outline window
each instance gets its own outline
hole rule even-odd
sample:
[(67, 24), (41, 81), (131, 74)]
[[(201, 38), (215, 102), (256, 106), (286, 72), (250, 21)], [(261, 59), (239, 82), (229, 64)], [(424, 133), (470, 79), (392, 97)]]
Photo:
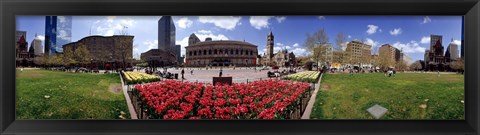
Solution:
[(250, 51), (250, 55), (253, 55), (253, 51)]
[(209, 50), (209, 55), (211, 55), (212, 54), (212, 50)]
[(240, 55), (243, 55), (243, 50), (241, 50)]
[(228, 49), (225, 49), (225, 54), (228, 54)]
[(194, 51), (194, 55), (197, 55), (197, 53), (198, 52)]
[(205, 49), (204, 51), (204, 55), (207, 55), (207, 51)]
[(189, 56), (192, 56), (192, 52), (189, 52)]
[(239, 50), (237, 48), (236, 53), (237, 54), (239, 54)]
[(233, 54), (233, 49), (231, 49), (230, 52), (230, 54)]
[(214, 52), (214, 54), (217, 54), (217, 49), (215, 49)]

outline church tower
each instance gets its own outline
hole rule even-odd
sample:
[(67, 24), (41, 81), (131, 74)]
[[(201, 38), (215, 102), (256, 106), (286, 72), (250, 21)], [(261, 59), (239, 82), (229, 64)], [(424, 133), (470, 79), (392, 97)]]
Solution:
[(271, 30), (267, 37), (267, 53), (266, 58), (268, 63), (274, 62), (272, 61), (273, 57), (274, 41), (274, 37), (272, 32)]

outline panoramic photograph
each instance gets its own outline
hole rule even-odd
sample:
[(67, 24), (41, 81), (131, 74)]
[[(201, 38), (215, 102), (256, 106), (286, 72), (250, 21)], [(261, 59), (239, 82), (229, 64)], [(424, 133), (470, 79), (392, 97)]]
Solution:
[(83, 119), (140, 119), (144, 120), (181, 119), (198, 119), (202, 120), (221, 119), (255, 120), (260, 119), (361, 120), (465, 120), (465, 113), (463, 16), (16, 16), (15, 50), (16, 54), (16, 119), (39, 119), (60, 120)]

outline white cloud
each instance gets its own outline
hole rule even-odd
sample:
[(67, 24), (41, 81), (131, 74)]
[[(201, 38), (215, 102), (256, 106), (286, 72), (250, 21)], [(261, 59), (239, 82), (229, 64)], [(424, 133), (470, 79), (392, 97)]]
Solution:
[(397, 28), (399, 29), (394, 29), (390, 31), (390, 34), (394, 36), (400, 35), (402, 32), (401, 28)]
[(138, 22), (130, 18), (122, 19), (115, 19), (118, 17), (113, 16), (109, 16), (102, 20), (98, 20), (94, 23), (94, 27), (95, 25), (96, 29), (94, 29), (97, 35), (110, 36), (118, 34), (126, 27), (127, 29), (136, 26), (134, 25)]
[(200, 30), (197, 32), (201, 33), (206, 34), (212, 33), (212, 31), (208, 30)]
[(425, 24), (431, 22), (431, 18), (430, 20), (429, 16), (425, 16), (423, 20), (423, 24)]
[(376, 33), (379, 27), (375, 25), (367, 25), (368, 29), (366, 32), (371, 35), (372, 34)]
[(180, 19), (177, 21), (178, 28), (179, 27), (183, 29), (190, 27), (193, 23), (194, 22), (190, 20), (186, 17), (184, 17)]
[(300, 44), (296, 43), (292, 46), (294, 47), (298, 47), (299, 45)]
[(284, 46), (284, 44), (282, 43), (276, 43), (277, 46)]
[(57, 17), (60, 23), (62, 23), (66, 22), (66, 20), (65, 16), (59, 16)]
[(372, 45), (372, 49), (373, 48), (379, 45), (379, 42), (372, 40), (374, 39), (366, 38), (365, 44)]
[(291, 51), (297, 56), (305, 56), (309, 54), (307, 50), (303, 48), (296, 48)]
[(286, 17), (284, 16), (277, 16), (276, 19), (278, 23), (282, 23), (285, 19), (286, 21)]
[(212, 23), (216, 26), (221, 28), (229, 30), (233, 30), (238, 24), (241, 18), (242, 17), (226, 16), (199, 16), (199, 17), (198, 21), (202, 23)]
[(348, 38), (351, 38), (351, 35), (348, 35)]
[(317, 17), (320, 21), (321, 20), (325, 19), (325, 16), (319, 16)]
[(343, 49), (341, 50), (345, 51), (347, 47), (347, 44), (350, 42), (345, 42), (340, 44), (343, 46), (339, 49)]
[(61, 38), (61, 39), (70, 41), (71, 39), (72, 38), (68, 36), (66, 31), (65, 30), (62, 30), (58, 31), (58, 33), (57, 38)]
[(454, 40), (453, 43), (459, 45), (461, 45), (461, 41), (459, 40)]
[(43, 35), (37, 35), (38, 38), (43, 41), (45, 40), (45, 36)]
[(251, 16), (249, 21), (251, 25), (252, 26), (257, 29), (259, 30), (263, 28), (268, 28), (268, 27), (270, 23), (269, 22), (268, 23), (269, 19), (274, 18), (271, 16)]
[(420, 46), (418, 42), (414, 41), (409, 41), (411, 42), (405, 43), (397, 42), (392, 45), (394, 47), (401, 50), (405, 53), (423, 53), (425, 52), (425, 48)]
[(158, 40), (152, 40), (154, 41), (150, 40), (146, 40), (148, 41), (144, 41), (143, 43), (146, 47), (147, 46), (146, 50), (145, 50), (141, 52), (145, 52), (151, 49), (157, 48), (158, 50)]
[(430, 44), (430, 40), (431, 40), (430, 36), (424, 36), (423, 38), (422, 36), (420, 43), (425, 44)]

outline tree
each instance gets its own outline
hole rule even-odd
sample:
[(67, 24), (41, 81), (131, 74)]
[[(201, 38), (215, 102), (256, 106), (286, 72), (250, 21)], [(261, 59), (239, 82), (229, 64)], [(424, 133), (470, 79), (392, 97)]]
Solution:
[(329, 39), (326, 32), (324, 28), (321, 28), (316, 32), (311, 35), (308, 32), (306, 35), (307, 37), (304, 44), (309, 52), (311, 52), (311, 55), (308, 57), (310, 57), (315, 61), (318, 63), (321, 61), (321, 56), (326, 50), (324, 45), (328, 43)]
[(68, 66), (73, 65), (77, 63), (77, 61), (75, 59), (75, 52), (71, 49), (73, 48), (65, 48), (64, 51), (63, 56), (64, 66), (70, 67)]
[(132, 60), (132, 55), (133, 51), (132, 50), (133, 44), (133, 40), (132, 40), (129, 38), (124, 38), (120, 39), (119, 43), (116, 47), (115, 45), (115, 55), (118, 55), (114, 57), (122, 60), (122, 68), (125, 69), (126, 63), (130, 63)]
[(396, 64), (394, 59), (389, 56), (388, 53), (383, 53), (381, 52), (378, 57), (378, 65), (382, 70), (386, 70), (390, 67), (395, 65)]
[(461, 58), (460, 59), (453, 61), (450, 65), (451, 68), (463, 73), (464, 69), (464, 60), (465, 59)]
[(340, 31), (337, 35), (336, 39), (336, 43), (339, 50), (342, 49), (340, 50), (345, 50), (347, 44), (345, 43), (347, 43), (347, 39), (343, 33), (341, 32)]
[(90, 63), (91, 59), (91, 57), (90, 53), (85, 44), (81, 43), (80, 42), (75, 50), (74, 56), (74, 60), (80, 64), (86, 64)]
[(37, 65), (46, 66), (48, 64), (49, 56), (50, 55), (42, 54), (39, 56), (34, 58), (34, 63)]
[(395, 66), (397, 70), (399, 70), (403, 71), (407, 69), (408, 67), (408, 66), (407, 62), (403, 60), (400, 60), (396, 62), (396, 66)]
[(410, 69), (413, 70), (418, 71), (416, 70), (421, 70), (422, 69), (422, 65), (420, 60), (418, 60), (416, 61), (410, 65)]

